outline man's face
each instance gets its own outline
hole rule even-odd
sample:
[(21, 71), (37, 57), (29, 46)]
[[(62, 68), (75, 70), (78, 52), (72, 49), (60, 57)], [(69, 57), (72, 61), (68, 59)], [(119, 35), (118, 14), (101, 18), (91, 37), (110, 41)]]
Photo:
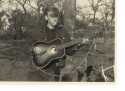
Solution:
[(49, 11), (47, 15), (47, 18), (48, 24), (54, 27), (57, 25), (58, 21), (58, 16), (55, 16), (53, 12), (51, 11)]

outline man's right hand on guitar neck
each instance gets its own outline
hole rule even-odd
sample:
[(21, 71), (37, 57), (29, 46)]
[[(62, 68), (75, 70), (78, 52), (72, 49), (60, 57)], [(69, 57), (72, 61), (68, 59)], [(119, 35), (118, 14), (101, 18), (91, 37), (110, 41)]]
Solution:
[(89, 40), (88, 38), (83, 38), (82, 40), (82, 44), (84, 44), (90, 41)]

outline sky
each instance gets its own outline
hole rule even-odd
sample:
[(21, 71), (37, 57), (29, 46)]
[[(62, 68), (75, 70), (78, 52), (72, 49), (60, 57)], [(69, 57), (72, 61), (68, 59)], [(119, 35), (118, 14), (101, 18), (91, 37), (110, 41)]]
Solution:
[(87, 4), (88, 6), (88, 0), (76, 0), (76, 4), (82, 7), (86, 6)]

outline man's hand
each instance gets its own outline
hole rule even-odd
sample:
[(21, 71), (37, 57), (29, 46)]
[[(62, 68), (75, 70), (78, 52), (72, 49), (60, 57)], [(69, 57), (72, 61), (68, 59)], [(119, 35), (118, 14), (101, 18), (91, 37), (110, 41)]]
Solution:
[(33, 52), (36, 54), (41, 54), (46, 52), (46, 47), (38, 46), (37, 46), (33, 48)]
[(40, 54), (41, 52), (41, 48), (39, 47), (34, 47), (33, 50), (36, 54)]
[(83, 38), (82, 40), (82, 44), (84, 44), (90, 40), (87, 38)]

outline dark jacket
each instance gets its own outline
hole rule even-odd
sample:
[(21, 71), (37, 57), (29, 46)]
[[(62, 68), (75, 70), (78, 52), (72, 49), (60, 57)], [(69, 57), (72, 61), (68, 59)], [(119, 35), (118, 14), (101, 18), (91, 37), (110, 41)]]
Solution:
[(35, 43), (37, 41), (41, 41), (48, 42), (57, 38), (59, 38), (63, 40), (63, 42), (67, 42), (70, 41), (70, 36), (67, 31), (64, 30), (63, 26), (59, 25), (61, 26), (59, 26), (52, 30), (51, 30), (46, 27), (43, 31), (42, 29), (34, 30), (30, 31), (29, 36), (30, 38), (28, 39), (32, 42), (30, 43)]

